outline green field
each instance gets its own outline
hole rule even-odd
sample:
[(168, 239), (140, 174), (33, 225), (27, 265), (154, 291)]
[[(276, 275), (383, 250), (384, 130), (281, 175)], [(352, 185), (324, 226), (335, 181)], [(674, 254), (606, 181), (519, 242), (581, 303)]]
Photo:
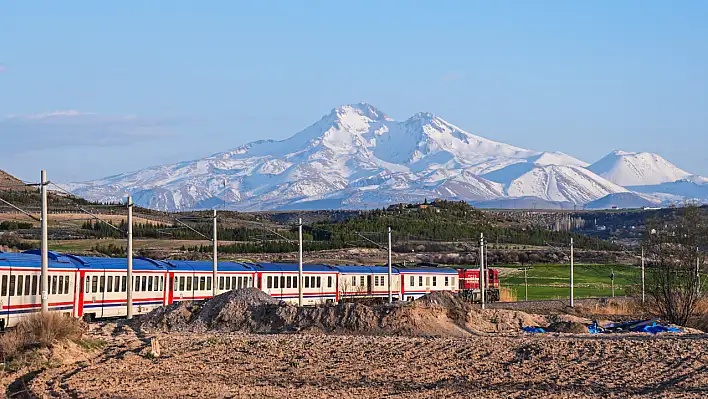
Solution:
[[(591, 297), (608, 297), (612, 295), (610, 274), (614, 271), (615, 296), (622, 296), (641, 282), (640, 269), (634, 266), (620, 265), (574, 265), (574, 293), (576, 298)], [(528, 272), (528, 300), (569, 298), (569, 274), (570, 266), (566, 265), (534, 265)], [(492, 266), (500, 271), (500, 278), (501, 286), (511, 288), (518, 300), (524, 300), (525, 296), (524, 276), (523, 272), (518, 270), (520, 266)]]

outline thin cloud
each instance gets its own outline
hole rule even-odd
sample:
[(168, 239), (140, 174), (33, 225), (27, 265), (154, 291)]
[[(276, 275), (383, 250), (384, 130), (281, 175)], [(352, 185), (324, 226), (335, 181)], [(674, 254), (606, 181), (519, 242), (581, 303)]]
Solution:
[(0, 120), (0, 136), (3, 141), (3, 149), (20, 152), (43, 149), (87, 147), (121, 146), (132, 145), (141, 142), (168, 138), (174, 134), (169, 128), (170, 121), (139, 117), (135, 115), (109, 115), (83, 112), (75, 110), (60, 110), (43, 113), (18, 115), (9, 115)]
[(6, 69), (4, 65), (0, 64), (0, 73), (2, 73), (6, 71)]

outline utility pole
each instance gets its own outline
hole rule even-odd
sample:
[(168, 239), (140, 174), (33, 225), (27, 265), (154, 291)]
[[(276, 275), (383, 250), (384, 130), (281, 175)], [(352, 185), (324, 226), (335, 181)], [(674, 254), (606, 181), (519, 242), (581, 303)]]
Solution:
[(391, 303), (393, 302), (392, 289), (392, 231), (390, 225), (388, 228), (388, 302)]
[(300, 217), (298, 227), (299, 254), (298, 261), (298, 306), (303, 306), (303, 242), (302, 231), (303, 227), (302, 220)]
[(529, 267), (525, 267), (518, 270), (522, 270), (524, 273), (525, 291), (525, 301), (528, 301), (528, 285), (527, 274), (528, 270), (529, 270), (533, 269)]
[(611, 269), (611, 274), (610, 276), (611, 280), (611, 284), (612, 296), (614, 299), (615, 295), (614, 278), (615, 277), (613, 269)]
[(645, 254), (643, 246), (641, 249), (641, 276), (642, 296), (642, 304), (646, 303), (645, 302)]
[(127, 201), (127, 211), (128, 215), (127, 219), (127, 319), (133, 319), (133, 219), (132, 221), (133, 207), (132, 196), (129, 195)]
[(217, 212), (215, 208), (213, 211), (213, 227), (212, 244), (213, 248), (212, 259), (213, 257), (212, 266), (212, 295), (214, 298), (217, 294), (217, 278), (218, 256), (217, 228)]
[(572, 237), (571, 236), (570, 245), (570, 307), (574, 307), (574, 278), (573, 274), (574, 270), (574, 242)]
[(484, 270), (484, 245), (485, 247), (484, 241), (484, 237), (483, 233), (480, 233), (480, 261), (479, 280), (480, 294), (481, 308), (485, 310), (485, 291)]
[(48, 263), (48, 211), (47, 186), (49, 183), (46, 178), (46, 170), (41, 170), (41, 220), (40, 225), (41, 223), (41, 309), (42, 313), (48, 312), (49, 308), (48, 294), (49, 290)]

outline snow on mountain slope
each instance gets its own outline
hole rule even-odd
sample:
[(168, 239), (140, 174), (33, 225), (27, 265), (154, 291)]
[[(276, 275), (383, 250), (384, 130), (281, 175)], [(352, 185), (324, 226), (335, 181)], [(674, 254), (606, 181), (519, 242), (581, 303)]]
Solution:
[(680, 169), (660, 156), (656, 154), (644, 152), (637, 153), (620, 151), (616, 150), (606, 156), (588, 167), (588, 169), (618, 185), (627, 186), (650, 185), (672, 182), (688, 176), (688, 173)]
[(164, 210), (207, 209), (226, 205), (229, 209), (242, 210), (283, 209), (312, 209), (307, 207), (366, 208), (385, 206), (390, 203), (418, 201), (428, 197), (473, 201), (488, 201), (509, 197), (534, 196), (544, 200), (580, 204), (626, 190), (585, 169), (585, 163), (562, 153), (532, 151), (476, 136), (429, 113), (419, 113), (402, 122), (395, 121), (371, 105), (361, 103), (337, 107), (307, 128), (282, 141), (260, 140), (197, 160), (153, 167), (89, 182), (69, 184), (65, 187), (88, 199), (99, 201), (120, 201), (129, 192), (139, 205)]
[(505, 194), (512, 197), (534, 197), (555, 202), (570, 202), (576, 204), (583, 204), (613, 193), (626, 192), (626, 189), (608, 181), (586, 169), (578, 166), (556, 165), (539, 165), (528, 163), (517, 163), (496, 171), (483, 175), (484, 178), (503, 184), (505, 188)]

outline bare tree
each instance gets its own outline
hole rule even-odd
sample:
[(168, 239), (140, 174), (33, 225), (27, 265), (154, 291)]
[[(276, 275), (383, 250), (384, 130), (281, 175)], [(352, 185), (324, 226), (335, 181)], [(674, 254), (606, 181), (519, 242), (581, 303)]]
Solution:
[(647, 236), (645, 242), (649, 269), (647, 275), (647, 292), (662, 317), (675, 324), (684, 325), (694, 316), (698, 302), (705, 296), (705, 280), (701, 283), (700, 268), (703, 258), (701, 248), (705, 249), (708, 227), (708, 210), (691, 204), (679, 209), (672, 215), (647, 221)]

